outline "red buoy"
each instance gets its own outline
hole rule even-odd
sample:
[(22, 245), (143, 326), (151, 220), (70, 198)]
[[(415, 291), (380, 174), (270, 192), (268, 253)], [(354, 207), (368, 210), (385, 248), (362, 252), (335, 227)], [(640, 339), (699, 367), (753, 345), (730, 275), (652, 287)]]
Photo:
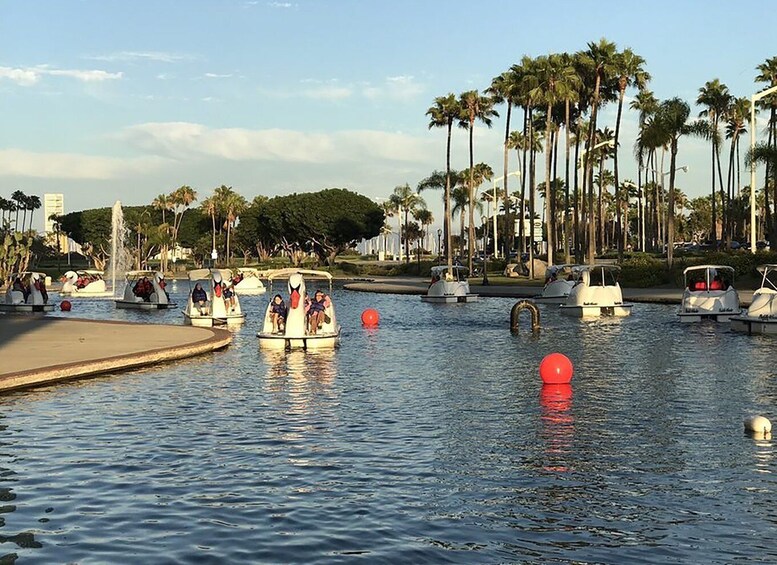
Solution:
[(361, 317), (362, 322), (364, 326), (369, 327), (374, 327), (378, 325), (380, 317), (378, 311), (371, 308), (367, 308), (362, 312)]
[(71, 302), (67, 300), (63, 300), (60, 305), (61, 310), (64, 311), (70, 311), (72, 306)]
[(569, 384), (572, 378), (574, 369), (571, 361), (564, 355), (560, 353), (551, 353), (544, 357), (540, 364), (539, 369), (541, 378), (544, 384)]

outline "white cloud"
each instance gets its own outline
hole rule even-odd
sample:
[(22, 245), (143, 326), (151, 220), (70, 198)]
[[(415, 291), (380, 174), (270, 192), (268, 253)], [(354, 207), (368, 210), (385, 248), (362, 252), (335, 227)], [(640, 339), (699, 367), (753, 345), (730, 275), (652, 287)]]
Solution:
[(230, 74), (223, 74), (209, 73), (205, 73), (204, 77), (209, 78), (230, 78), (234, 75)]
[(272, 8), (290, 9), (291, 8), (296, 6), (297, 5), (287, 2), (282, 2), (275, 1), (271, 2), (268, 2), (268, 6)]
[(252, 130), (237, 128), (212, 129), (199, 124), (183, 122), (165, 122), (140, 124), (126, 129), (119, 136), (123, 141), (150, 153), (182, 160), (206, 156), (234, 161), (262, 161), (328, 164), (370, 160), (382, 160), (412, 162), (422, 162), (439, 151), (435, 140), (425, 138), (421, 140), (408, 135), (378, 131), (355, 130), (328, 134), (305, 133), (296, 131), (276, 129), (266, 130)]
[(126, 159), (110, 157), (105, 157), (68, 153), (43, 153), (26, 151), (15, 149), (0, 150), (0, 176), (9, 177), (25, 177), (59, 179), (105, 180), (122, 178), (126, 175), (151, 172), (161, 167), (167, 160), (152, 156)]
[(98, 82), (121, 79), (124, 76), (122, 72), (113, 73), (101, 70), (56, 69), (51, 68), (45, 65), (35, 67), (21, 68), (0, 67), (0, 79), (4, 78), (12, 81), (21, 86), (31, 86), (39, 82), (42, 76), (60, 76), (75, 79), (84, 82)]
[(301, 90), (302, 95), (308, 98), (314, 99), (333, 100), (342, 100), (351, 97), (353, 93), (352, 89), (348, 87), (332, 85), (322, 85), (322, 86)]
[(84, 57), (85, 59), (112, 62), (126, 62), (143, 60), (148, 61), (171, 63), (192, 59), (193, 57), (189, 55), (161, 52), (146, 52), (124, 51), (121, 52), (103, 55), (90, 56)]

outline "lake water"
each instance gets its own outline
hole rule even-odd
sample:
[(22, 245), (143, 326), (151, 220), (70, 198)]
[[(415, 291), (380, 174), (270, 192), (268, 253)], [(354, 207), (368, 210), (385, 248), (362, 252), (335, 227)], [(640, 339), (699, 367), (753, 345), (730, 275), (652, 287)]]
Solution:
[[(6, 395), (0, 399), (0, 498), (0, 562), (41, 563), (640, 563), (777, 563), (777, 481), (774, 442), (744, 436), (742, 418), (758, 412), (776, 420), (775, 339), (731, 333), (725, 324), (679, 325), (675, 306), (638, 304), (629, 318), (585, 322), (565, 317), (542, 305), (542, 333), (509, 332), (510, 299), (490, 299), (467, 305), (430, 305), (413, 296), (374, 295), (335, 290), (333, 294), (344, 336), (337, 352), (276, 354), (260, 351), (255, 336), (267, 296), (242, 298), (248, 318), (225, 351), (170, 364)], [(70, 316), (181, 324), (181, 311), (140, 312), (115, 310), (111, 301), (74, 300)], [(571, 393), (541, 389), (537, 368), (543, 356), (556, 350), (568, 355), (576, 367)], [(365, 307), (376, 307), (382, 318), (378, 329), (363, 329), (358, 318)]]

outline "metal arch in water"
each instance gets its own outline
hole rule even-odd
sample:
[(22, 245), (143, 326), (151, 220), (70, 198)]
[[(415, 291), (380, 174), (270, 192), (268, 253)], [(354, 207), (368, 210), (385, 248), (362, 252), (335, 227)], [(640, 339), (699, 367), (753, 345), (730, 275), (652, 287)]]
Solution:
[(519, 331), (519, 320), (521, 312), (525, 310), (529, 311), (531, 315), (531, 328), (534, 333), (540, 330), (540, 314), (539, 309), (535, 303), (527, 300), (521, 300), (512, 307), (510, 315), (511, 331)]

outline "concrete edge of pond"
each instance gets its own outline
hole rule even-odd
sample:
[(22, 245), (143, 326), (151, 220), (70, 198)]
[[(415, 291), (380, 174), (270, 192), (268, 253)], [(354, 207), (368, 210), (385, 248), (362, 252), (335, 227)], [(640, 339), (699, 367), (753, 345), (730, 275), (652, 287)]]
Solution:
[(189, 326), (164, 325), (47, 317), (1, 316), (0, 324), (0, 393), (8, 391), (97, 376), (191, 357), (219, 350), (229, 345), (233, 335), (227, 330), (216, 328), (196, 328)]

